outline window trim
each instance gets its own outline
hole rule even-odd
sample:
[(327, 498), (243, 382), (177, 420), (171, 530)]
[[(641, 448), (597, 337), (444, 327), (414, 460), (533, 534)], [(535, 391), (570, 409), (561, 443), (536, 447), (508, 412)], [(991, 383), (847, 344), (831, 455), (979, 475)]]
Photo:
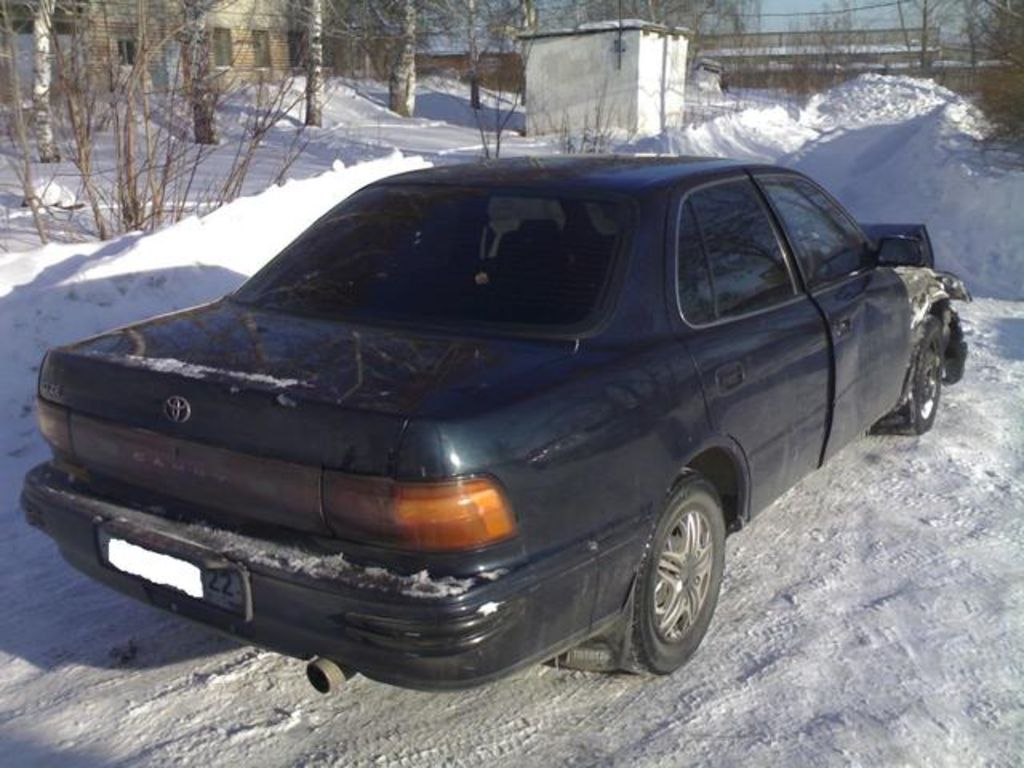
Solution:
[[(269, 70), (273, 68), (271, 49), (270, 30), (264, 28), (250, 29), (251, 43), (253, 54), (253, 69), (258, 70)], [(257, 53), (260, 49), (257, 41), (261, 36), (265, 45), (263, 49), (266, 59), (266, 64), (261, 64), (257, 62)]]
[(813, 296), (830, 289), (852, 277), (861, 276), (877, 268), (877, 263), (873, 262), (858, 269), (812, 286), (801, 265), (796, 242), (789, 231), (785, 221), (767, 190), (762, 185), (761, 181), (804, 181), (822, 194), (861, 237), (866, 248), (870, 249), (872, 242), (858, 222), (835, 197), (812, 179), (801, 174), (781, 172), (774, 170), (770, 172), (751, 174), (754, 181), (790, 247), (790, 251), (804, 289), (808, 294)]
[[(794, 256), (790, 251), (786, 234), (781, 230), (772, 210), (767, 206), (763, 192), (748, 172), (744, 170), (741, 175), (730, 176), (701, 183), (686, 190), (674, 204), (675, 208), (675, 219), (672, 231), (673, 270), (673, 280), (671, 289), (675, 297), (677, 313), (687, 327), (696, 330), (714, 327), (745, 319), (788, 306), (805, 296), (794, 270)], [(793, 293), (790, 297), (773, 304), (746, 312), (719, 318), (707, 323), (698, 323), (688, 320), (683, 310), (679, 288), (680, 265), (679, 250), (679, 240), (680, 222), (683, 208), (694, 193), (719, 185), (744, 181), (751, 186), (759, 207), (765, 215), (781, 253)], [(703, 231), (695, 212), (694, 219), (701, 234), (701, 250), (706, 251), (703, 239)]]
[(118, 60), (118, 66), (124, 68), (130, 68), (134, 67), (137, 59), (137, 48), (136, 41), (134, 37), (121, 36), (116, 38), (115, 42), (116, 52)]
[[(218, 70), (227, 70), (233, 68), (235, 60), (234, 41), (231, 27), (225, 27), (213, 26), (210, 36), (210, 53), (213, 60), (211, 65)], [(218, 53), (216, 40), (218, 31), (222, 31), (227, 33), (227, 42), (228, 64), (217, 64)]]

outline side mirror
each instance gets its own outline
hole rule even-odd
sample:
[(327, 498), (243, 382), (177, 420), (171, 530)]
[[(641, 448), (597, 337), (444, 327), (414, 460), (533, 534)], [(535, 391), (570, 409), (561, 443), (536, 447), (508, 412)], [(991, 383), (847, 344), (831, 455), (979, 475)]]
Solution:
[(921, 239), (903, 236), (881, 237), (877, 251), (877, 262), (878, 266), (896, 267), (900, 266), (927, 267), (929, 263)]

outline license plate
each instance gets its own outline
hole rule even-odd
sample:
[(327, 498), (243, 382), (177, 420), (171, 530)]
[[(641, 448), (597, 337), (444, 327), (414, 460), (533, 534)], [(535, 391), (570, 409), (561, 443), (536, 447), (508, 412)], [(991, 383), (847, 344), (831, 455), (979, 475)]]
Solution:
[(241, 571), (229, 565), (213, 567), (149, 548), (100, 530), (100, 548), (108, 564), (115, 569), (142, 579), (150, 583), (179, 591), (190, 597), (232, 612), (246, 615), (247, 593), (245, 580)]

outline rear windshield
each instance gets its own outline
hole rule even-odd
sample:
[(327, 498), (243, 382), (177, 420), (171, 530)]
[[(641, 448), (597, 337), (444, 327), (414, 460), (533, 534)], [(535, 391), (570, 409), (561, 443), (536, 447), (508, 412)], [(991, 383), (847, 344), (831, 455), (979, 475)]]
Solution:
[(407, 320), (466, 325), (475, 323), (556, 326), (580, 325), (593, 313), (605, 291), (614, 257), (624, 234), (628, 207), (625, 203), (552, 194), (535, 194), (444, 186), (377, 186), (357, 193), (326, 214), (240, 289), (234, 298), (245, 303), (289, 311), (360, 320)]

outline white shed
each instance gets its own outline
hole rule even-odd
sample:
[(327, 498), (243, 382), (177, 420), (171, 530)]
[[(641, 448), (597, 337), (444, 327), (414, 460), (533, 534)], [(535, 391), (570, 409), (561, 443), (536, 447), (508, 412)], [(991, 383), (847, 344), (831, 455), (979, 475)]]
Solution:
[(667, 27), (638, 20), (587, 23), (574, 29), (532, 33), (523, 36), (526, 77), (526, 130), (531, 135), (552, 133), (618, 129), (634, 134), (657, 134), (667, 127), (680, 124), (683, 115), (686, 72), (687, 42), (685, 29)]

